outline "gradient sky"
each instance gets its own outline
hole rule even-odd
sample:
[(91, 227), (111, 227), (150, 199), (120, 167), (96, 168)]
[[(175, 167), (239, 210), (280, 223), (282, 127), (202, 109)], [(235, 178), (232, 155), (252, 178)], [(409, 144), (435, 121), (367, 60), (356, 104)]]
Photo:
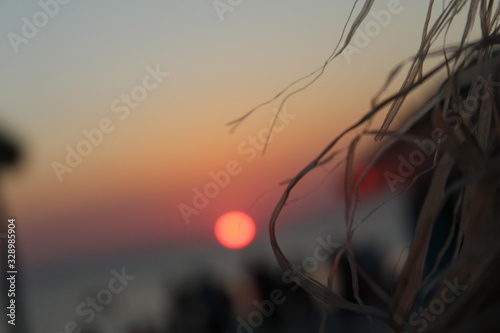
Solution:
[[(265, 234), (267, 219), (282, 189), (275, 189), (280, 181), (290, 178), (318, 154), (332, 137), (367, 111), (370, 100), (394, 64), (415, 52), (418, 46), (425, 7), (425, 1), (401, 1), (402, 12), (392, 17), (390, 23), (350, 62), (341, 55), (314, 86), (294, 97), (287, 104), (287, 112), (295, 116), (272, 141), (265, 155), (252, 158), (249, 152), (242, 154), (237, 150), (271, 122), (276, 104), (266, 106), (249, 118), (232, 135), (225, 124), (271, 97), (291, 82), (321, 65), (333, 50), (353, 1), (244, 1), (220, 18), (212, 1), (72, 1), (59, 7), (58, 12), (25, 44), (20, 44), (17, 54), (8, 38), (10, 32), (21, 36), (25, 17), (31, 22), (41, 8), (37, 2), (4, 1), (0, 3), (0, 78), (0, 122), (21, 144), (26, 156), (19, 170), (10, 174), (4, 189), (10, 214), (17, 218), (28, 263), (110, 251), (151, 243), (194, 244), (198, 241), (215, 242), (212, 232), (213, 224), (218, 216), (229, 210), (248, 210), (257, 221), (259, 234)], [(237, 161), (242, 170), (187, 226), (178, 209), (180, 203), (191, 205), (194, 188), (201, 188), (211, 180), (209, 173), (222, 171), (231, 160)], [(104, 118), (110, 118), (114, 128), (81, 164), (59, 182), (52, 166), (54, 161), (64, 163), (67, 145), (73, 148), (84, 138), (82, 131), (96, 128)], [(123, 121), (111, 108), (113, 101), (142, 83), (148, 67), (170, 73)], [(377, 1), (374, 11), (387, 8), (387, 1)], [(252, 207), (259, 195), (270, 189), (275, 191), (265, 195)]]

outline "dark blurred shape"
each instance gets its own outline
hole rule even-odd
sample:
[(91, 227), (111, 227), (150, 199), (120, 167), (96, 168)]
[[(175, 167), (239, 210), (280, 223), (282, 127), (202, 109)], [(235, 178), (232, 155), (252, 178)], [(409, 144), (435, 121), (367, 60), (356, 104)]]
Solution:
[[(456, 195), (451, 195), (445, 203), (435, 222), (430, 240), (428, 252), (426, 257), (423, 275), (428, 276), (434, 270), (433, 274), (439, 273), (448, 266), (452, 259), (456, 246), (459, 229), (453, 230), (454, 217), (454, 207), (458, 199)], [(411, 212), (410, 218), (412, 223), (409, 229), (412, 237), (416, 229), (420, 211), (424, 203), (425, 198), (430, 181), (430, 178), (428, 184), (423, 183), (417, 184), (410, 198)], [(444, 245), (446, 244), (452, 230), (453, 234), (447, 249), (444, 249)], [(441, 259), (438, 257), (443, 250)]]
[[(234, 282), (247, 290), (239, 294), (240, 299), (231, 299), (228, 292), (213, 278), (206, 274), (201, 274), (182, 283), (178, 288), (173, 297), (173, 310), (168, 316), (171, 320), (166, 332), (173, 333), (222, 333), (226, 332), (253, 333), (290, 333), (315, 332), (319, 328), (320, 318), (319, 308), (305, 291), (289, 280), (284, 280), (281, 272), (271, 270), (261, 265), (250, 265), (249, 270), (249, 279), (242, 279)], [(235, 314), (234, 307), (236, 302), (244, 307), (248, 313)]]
[(7, 137), (4, 133), (0, 132), (0, 164), (2, 167), (9, 166), (13, 166), (18, 163), (21, 157), (21, 153), (19, 148), (11, 139)]
[[(380, 260), (382, 257), (377, 248), (371, 247), (364, 247), (355, 250), (357, 265), (358, 263), (358, 289), (359, 297), (363, 302), (363, 304), (386, 310), (388, 306), (382, 302), (359, 272), (362, 268), (366, 273), (380, 287), (387, 292), (390, 287), (384, 274)], [(380, 320), (355, 313), (349, 310), (340, 309), (335, 310), (329, 312), (327, 327), (334, 331), (358, 333), (371, 332), (387, 332), (387, 326)], [(340, 259), (337, 274), (340, 286), (340, 292), (343, 297), (350, 302), (354, 303), (358, 303), (353, 288), (353, 277), (351, 267), (346, 256), (344, 256)]]
[[(283, 276), (280, 272), (274, 272), (262, 265), (255, 265), (251, 268), (251, 272), (258, 294), (258, 299), (251, 301), (256, 309), (258, 303), (261, 309), (260, 312), (269, 312), (261, 314), (264, 319), (262, 325), (258, 327), (252, 327), (254, 332), (268, 333), (266, 332), (287, 333), (314, 332), (318, 330), (320, 319), (320, 312), (308, 294), (294, 283), (285, 283)], [(283, 295), (280, 299), (284, 300), (282, 304), (271, 303), (275, 292), (280, 291)], [(269, 304), (266, 309), (265, 303)]]
[(230, 299), (223, 287), (208, 274), (202, 274), (192, 280), (188, 280), (182, 284), (173, 297), (174, 309), (170, 315), (171, 319), (168, 332), (173, 333), (217, 333), (231, 331), (231, 320), (235, 317), (233, 313)]
[[(12, 217), (8, 213), (4, 203), (0, 188), (0, 253), (1, 259), (0, 259), (2, 271), (0, 274), (0, 290), (1, 294), (0, 296), (2, 309), (6, 309), (9, 304), (8, 292), (9, 288), (7, 281), (7, 264), (8, 244), (7, 240), (8, 226), (8, 219)], [(15, 326), (9, 324), (5, 324), (7, 332), (24, 333), (28, 332), (27, 327), (27, 318), (24, 311), (23, 294), (21, 285), (22, 279), (22, 274), (18, 273), (16, 277), (15, 303), (16, 307), (15, 320)], [(19, 147), (6, 135), (0, 131), (0, 173), (4, 171), (7, 167), (13, 167), (19, 162), (21, 155)], [(16, 251), (16, 266), (20, 267), (20, 256), (17, 246)], [(11, 319), (5, 316), (6, 312), (2, 311), (4, 318), (3, 322), (6, 322), (5, 318)], [(4, 174), (0, 174), (0, 177), (4, 177)]]

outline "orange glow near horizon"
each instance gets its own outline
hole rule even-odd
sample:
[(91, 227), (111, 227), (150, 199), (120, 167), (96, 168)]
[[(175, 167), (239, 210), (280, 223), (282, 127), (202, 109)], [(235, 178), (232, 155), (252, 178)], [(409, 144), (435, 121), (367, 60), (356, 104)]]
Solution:
[(251, 243), (254, 238), (256, 231), (255, 223), (252, 218), (243, 212), (236, 211), (232, 211), (222, 215), (216, 222), (214, 229), (215, 235), (220, 244), (230, 249), (239, 249), (245, 247)]

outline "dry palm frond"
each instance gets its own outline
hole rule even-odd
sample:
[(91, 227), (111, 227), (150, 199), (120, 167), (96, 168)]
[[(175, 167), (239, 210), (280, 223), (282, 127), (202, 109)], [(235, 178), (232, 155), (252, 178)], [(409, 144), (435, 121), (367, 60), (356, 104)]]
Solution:
[[(415, 56), (396, 66), (372, 101), (370, 110), (357, 121), (334, 138), (319, 155), (286, 184), (286, 188), (271, 217), (269, 226), (272, 248), (280, 266), (291, 273), (308, 292), (324, 303), (382, 319), (395, 331), (421, 332), (409, 318), (415, 318), (413, 309), (431, 305), (422, 295), (434, 291), (434, 301), (451, 287), (442, 281), (453, 281), (464, 289), (462, 294), (436, 318), (424, 323), (429, 332), (441, 332), (500, 331), (500, 326), (495, 317), (500, 307), (500, 284), (494, 281), (500, 271), (500, 243), (497, 239), (500, 229), (500, 121), (499, 107), (500, 57), (498, 50), (500, 42), (500, 2), (491, 0), (453, 0), (444, 2), (440, 13), (435, 15), (436, 4), (431, 0), (423, 23), (422, 38)], [(400, 275), (394, 294), (390, 297), (379, 288), (356, 263), (352, 242), (355, 230), (354, 219), (357, 201), (357, 189), (367, 170), (354, 182), (354, 156), (361, 138), (374, 135), (376, 140), (388, 138), (369, 163), (372, 167), (396, 141), (413, 141), (411, 129), (421, 122), (427, 122), (431, 132), (437, 130), (441, 133), (432, 165), (412, 178), (410, 185), (423, 173), (428, 172), (431, 177), (407, 260)], [(294, 270), (277, 242), (275, 227), (278, 218), (295, 186), (312, 170), (328, 162), (337, 154), (339, 140), (360, 127), (362, 132), (353, 138), (347, 150), (345, 180), (346, 206), (345, 210), (346, 244), (336, 259), (329, 276), (329, 282), (326, 286)], [(453, 227), (435, 265), (439, 264), (445, 249), (451, 246), (451, 238), (456, 237), (453, 259), (445, 269), (438, 270), (436, 265), (429, 275), (424, 276), (424, 267), (435, 223), (446, 200), (453, 200), (455, 206)], [(236, 126), (263, 105), (282, 98), (279, 111), (290, 96), (310, 86), (321, 76), (325, 69), (347, 46), (375, 2), (366, 0), (342, 43), (342, 38), (332, 54), (323, 65), (308, 75), (294, 82), (269, 101), (253, 109), (230, 124)], [(407, 118), (406, 123), (396, 131), (388, 130), (407, 97), (418, 87), (441, 73), (447, 74), (447, 78), (437, 92)], [(332, 291), (332, 282), (340, 255), (347, 255), (352, 271), (354, 293), (357, 303), (350, 302)], [(357, 292), (357, 280), (361, 276), (381, 299), (391, 304), (388, 311), (364, 305)], [(459, 45), (446, 45), (446, 36), (454, 20), (465, 11), (467, 15)], [(382, 98), (395, 79), (407, 66), (408, 70), (398, 91), (388, 97)], [(385, 108), (389, 107), (380, 130), (370, 130), (371, 119)], [(481, 33), (480, 39), (470, 43), (471, 33), (478, 20)], [(442, 36), (445, 41), (440, 50), (433, 50), (433, 43)], [(438, 60), (433, 67), (425, 69), (429, 59)], [(289, 90), (298, 83), (303, 85), (293, 91)]]

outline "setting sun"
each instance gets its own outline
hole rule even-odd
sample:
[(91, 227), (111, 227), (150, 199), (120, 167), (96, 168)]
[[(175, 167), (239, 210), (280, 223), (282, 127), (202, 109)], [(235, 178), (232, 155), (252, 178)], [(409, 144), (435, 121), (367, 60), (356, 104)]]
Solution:
[(251, 217), (242, 212), (237, 211), (233, 211), (224, 214), (216, 220), (215, 229), (215, 235), (220, 244), (231, 249), (239, 249), (248, 245), (254, 238), (256, 230), (255, 223)]

